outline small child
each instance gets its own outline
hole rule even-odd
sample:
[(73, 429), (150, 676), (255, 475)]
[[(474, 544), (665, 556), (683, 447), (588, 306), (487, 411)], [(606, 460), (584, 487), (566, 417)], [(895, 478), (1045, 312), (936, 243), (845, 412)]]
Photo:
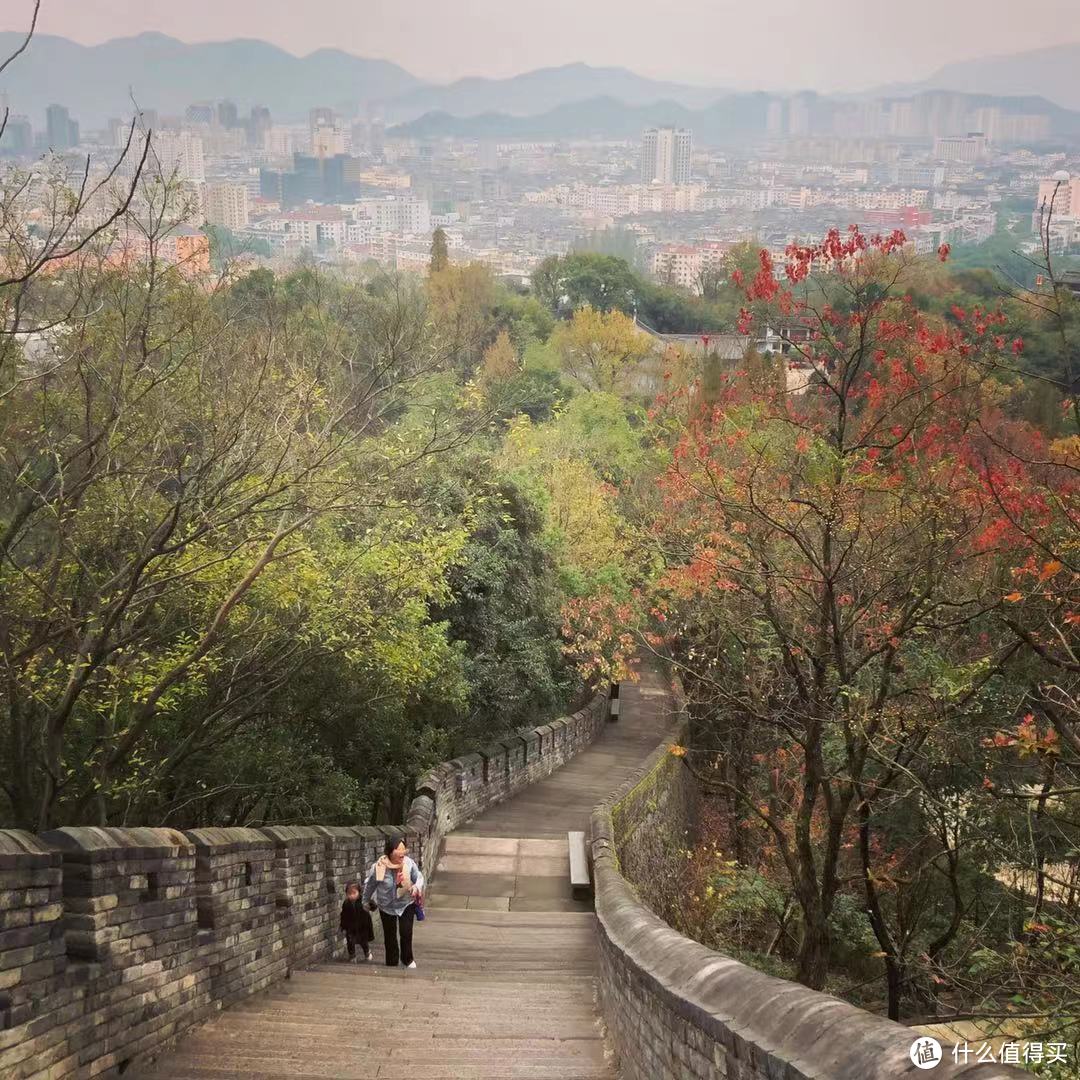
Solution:
[(369, 946), (374, 937), (374, 930), (372, 918), (361, 902), (360, 888), (357, 882), (350, 882), (346, 887), (346, 897), (341, 909), (340, 928), (345, 933), (349, 960), (354, 959), (356, 955), (356, 945), (359, 941), (365, 962), (370, 961), (372, 956)]

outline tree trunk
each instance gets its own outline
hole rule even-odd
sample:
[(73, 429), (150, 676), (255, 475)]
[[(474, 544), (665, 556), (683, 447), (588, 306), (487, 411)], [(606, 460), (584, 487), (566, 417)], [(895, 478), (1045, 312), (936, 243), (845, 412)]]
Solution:
[(804, 909), (804, 932), (798, 960), (796, 979), (811, 989), (820, 990), (824, 988), (828, 971), (831, 946), (831, 935), (828, 920), (816, 903), (810, 912)]

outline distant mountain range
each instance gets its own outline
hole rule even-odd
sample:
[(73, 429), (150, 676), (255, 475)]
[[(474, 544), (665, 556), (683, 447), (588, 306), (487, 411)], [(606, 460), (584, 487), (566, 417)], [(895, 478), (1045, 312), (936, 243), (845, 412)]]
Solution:
[[(251, 40), (188, 44), (158, 33), (146, 33), (87, 47), (61, 37), (36, 34), (27, 51), (8, 68), (0, 82), (0, 90), (8, 92), (13, 112), (29, 114), (37, 122), (48, 103), (65, 104), (84, 125), (102, 125), (110, 117), (133, 113), (132, 98), (143, 108), (153, 108), (166, 115), (182, 114), (193, 101), (230, 99), (244, 106), (264, 104), (280, 119), (298, 119), (316, 105), (340, 106), (394, 98), (424, 85), (421, 81), (394, 63), (357, 57), (338, 50), (323, 49), (301, 59), (267, 42)], [(22, 42), (25, 34), (0, 33), (0, 56), (6, 55)]]
[(702, 108), (722, 97), (727, 91), (648, 79), (622, 68), (602, 68), (577, 63), (558, 67), (541, 69), (505, 79), (465, 78), (445, 86), (429, 85), (407, 92), (387, 104), (387, 115), (390, 120), (406, 121), (432, 111), (463, 117), (476, 116), (492, 110), (515, 116), (530, 116), (589, 99), (612, 98), (631, 106), (646, 105), (661, 101), (672, 101), (688, 108)]
[[(0, 78), (15, 113), (27, 113), (39, 125), (48, 103), (66, 104), (85, 126), (101, 126), (111, 116), (131, 115), (133, 100), (166, 116), (181, 114), (193, 101), (231, 99), (244, 110), (254, 104), (268, 105), (277, 121), (299, 121), (317, 104), (350, 110), (376, 104), (390, 123), (404, 123), (403, 131), (418, 135), (456, 134), (530, 138), (542, 136), (633, 135), (645, 124), (670, 123), (691, 125), (704, 141), (762, 130), (770, 95), (741, 93), (648, 79), (622, 68), (599, 68), (579, 63), (533, 71), (506, 79), (466, 78), (443, 86), (424, 82), (396, 64), (326, 48), (300, 58), (264, 41), (250, 40), (188, 44), (159, 33), (146, 33), (87, 47), (61, 37), (36, 34), (28, 50)], [(977, 94), (987, 103), (1027, 94), (1026, 106), (1051, 113), (1056, 133), (1076, 131), (1075, 116), (1059, 106), (1080, 108), (1080, 43), (947, 66), (923, 82), (878, 88), (871, 95), (907, 97), (933, 88)], [(21, 33), (0, 33), (0, 57), (22, 44)]]
[(421, 138), (450, 136), (528, 140), (551, 138), (586, 138), (599, 135), (614, 139), (639, 137), (643, 127), (662, 126), (693, 127), (696, 138), (706, 142), (719, 141), (742, 134), (759, 134), (765, 129), (767, 109), (771, 98), (768, 94), (728, 95), (703, 110), (690, 109), (675, 101), (661, 101), (643, 105), (631, 105), (613, 98), (603, 96), (565, 104), (535, 116), (512, 116), (502, 112), (490, 112), (471, 117), (456, 117), (444, 112), (431, 112), (416, 120), (394, 129), (395, 133)]
[[(28, 51), (7, 70), (0, 88), (8, 92), (13, 110), (38, 119), (50, 103), (66, 104), (83, 124), (102, 125), (109, 117), (131, 114), (133, 100), (164, 115), (180, 115), (193, 101), (231, 99), (243, 108), (265, 104), (278, 120), (301, 120), (314, 105), (349, 108), (376, 103), (390, 122), (408, 121), (436, 109), (467, 117), (496, 108), (512, 115), (535, 114), (579, 100), (608, 96), (635, 106), (668, 98), (689, 107), (700, 107), (722, 95), (724, 91), (651, 80), (619, 68), (598, 68), (580, 63), (534, 71), (506, 79), (467, 78), (445, 85), (427, 84), (394, 63), (355, 56), (328, 48), (300, 58), (264, 41), (248, 40), (188, 44), (159, 33), (146, 33), (87, 47), (61, 37), (36, 34)], [(0, 57), (12, 51), (24, 40), (21, 33), (1, 32)]]
[[(460, 137), (481, 139), (528, 140), (586, 138), (597, 135), (617, 139), (638, 137), (643, 127), (669, 125), (691, 128), (698, 143), (720, 145), (765, 133), (769, 106), (776, 96), (763, 93), (728, 95), (700, 110), (689, 109), (675, 101), (663, 101), (641, 106), (629, 105), (606, 96), (561, 106), (538, 115), (522, 117), (494, 111), (471, 117), (456, 117), (444, 112), (433, 112), (393, 129), (394, 133), (416, 138)], [(1080, 113), (1063, 109), (1041, 98), (1012, 98), (958, 94), (966, 110), (995, 105), (1007, 113), (1032, 113), (1049, 115), (1054, 134), (1080, 138)], [(845, 101), (815, 96), (814, 112), (826, 132), (833, 111), (845, 108)], [(940, 98), (940, 92), (927, 92), (914, 98)]]
[(984, 58), (947, 65), (925, 80), (877, 88), (872, 95), (907, 96), (924, 90), (945, 89), (970, 93), (1003, 96), (1037, 95), (1067, 109), (1080, 110), (1080, 42), (1017, 53)]

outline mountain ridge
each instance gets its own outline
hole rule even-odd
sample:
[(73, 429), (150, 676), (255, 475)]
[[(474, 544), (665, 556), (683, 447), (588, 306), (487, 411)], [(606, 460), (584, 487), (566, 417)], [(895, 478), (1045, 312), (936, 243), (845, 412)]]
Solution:
[(889, 96), (906, 96), (926, 90), (949, 90), (968, 93), (988, 93), (998, 96), (1022, 96), (1035, 94), (1067, 109), (1080, 110), (1080, 81), (1076, 74), (1080, 67), (1080, 40), (1031, 50), (960, 61), (945, 65), (925, 79), (909, 82), (888, 84), (862, 93), (858, 97)]
[(500, 112), (521, 116), (535, 115), (572, 102), (597, 97), (614, 97), (630, 105), (641, 105), (665, 99), (674, 100), (687, 107), (702, 107), (731, 91), (647, 78), (622, 67), (595, 66), (579, 61), (561, 65), (541, 68), (504, 78), (468, 76), (448, 84), (428, 85), (406, 93), (386, 105), (388, 119), (405, 122), (434, 110), (458, 116), (477, 116), (497, 106)]
[[(533, 140), (588, 137), (598, 135), (610, 138), (635, 138), (644, 127), (666, 125), (692, 127), (697, 143), (722, 145), (737, 138), (764, 134), (768, 107), (779, 96), (761, 92), (729, 94), (701, 110), (689, 109), (674, 101), (658, 102), (633, 107), (610, 97), (598, 97), (563, 105), (543, 113), (526, 117), (491, 111), (468, 118), (435, 111), (392, 129), (395, 134), (417, 138), (461, 137), (465, 138)], [(971, 108), (997, 104), (1008, 112), (1046, 112), (1058, 134), (1080, 135), (1080, 111), (1066, 110), (1040, 97), (1002, 97), (982, 94), (965, 96)], [(842, 98), (819, 98), (822, 109), (842, 108)]]
[[(315, 105), (359, 104), (387, 100), (424, 84), (416, 76), (390, 61), (363, 58), (329, 47), (300, 58), (271, 43), (252, 38), (190, 44), (153, 31), (131, 37), (115, 38), (96, 46), (84, 46), (57, 35), (35, 35), (28, 49), (4, 73), (1, 88), (8, 93), (14, 113), (28, 113), (37, 121), (49, 103), (65, 104), (82, 123), (102, 125), (109, 117), (131, 114), (133, 98), (141, 108), (153, 108), (166, 115), (181, 114), (193, 101), (230, 99), (246, 107), (255, 104), (267, 105), (280, 118), (298, 119)], [(26, 36), (18, 32), (0, 32), (0, 55), (8, 55)]]
[[(474, 129), (537, 130), (541, 119), (560, 109), (562, 131), (577, 132), (605, 114), (621, 132), (626, 120), (609, 102), (655, 115), (667, 103), (690, 115), (731, 108), (732, 100), (751, 100), (752, 93), (651, 79), (622, 67), (595, 67), (581, 61), (537, 69), (504, 78), (469, 76), (446, 83), (424, 81), (391, 60), (365, 58), (327, 45), (301, 56), (254, 37), (189, 44), (155, 30), (87, 46), (56, 35), (36, 34), (27, 51), (4, 73), (0, 88), (8, 92), (14, 113), (28, 113), (39, 126), (48, 103), (67, 104), (75, 117), (88, 126), (101, 125), (111, 116), (130, 115), (134, 102), (167, 116), (181, 114), (193, 101), (232, 99), (244, 110), (254, 104), (267, 105), (279, 121), (301, 121), (316, 104), (354, 110), (373, 105), (402, 130), (453, 130), (448, 117), (475, 121)], [(936, 88), (995, 98), (1040, 92), (1040, 96), (1080, 110), (1080, 82), (1072, 74), (1080, 68), (1079, 42), (947, 65), (928, 79), (822, 100), (847, 100), (877, 96), (907, 97)], [(0, 56), (23, 44), (23, 32), (0, 32)], [(593, 115), (574, 119), (567, 110), (590, 102)]]
[[(581, 61), (527, 71), (508, 77), (469, 76), (446, 83), (426, 82), (391, 61), (361, 57), (329, 46), (301, 55), (253, 37), (188, 43), (155, 30), (113, 39), (97, 45), (83, 45), (57, 35), (38, 34), (3, 78), (15, 111), (29, 113), (39, 120), (48, 103), (67, 104), (79, 121), (101, 125), (108, 117), (130, 113), (133, 100), (164, 115), (181, 114), (192, 101), (231, 99), (243, 108), (256, 104), (267, 105), (279, 120), (300, 120), (312, 106), (376, 105), (391, 123), (409, 121), (435, 109), (462, 115), (478, 115), (495, 107), (519, 115), (531, 115), (581, 99), (610, 95), (636, 106), (668, 97), (698, 108), (725, 94), (725, 90), (646, 78), (622, 67), (596, 67)], [(0, 56), (21, 44), (24, 34), (0, 31)]]

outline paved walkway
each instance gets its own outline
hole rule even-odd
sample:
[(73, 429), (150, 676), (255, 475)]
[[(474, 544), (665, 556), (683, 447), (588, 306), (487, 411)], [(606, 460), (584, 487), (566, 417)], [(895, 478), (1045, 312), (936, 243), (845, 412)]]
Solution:
[(591, 907), (570, 896), (566, 832), (587, 829), (592, 807), (629, 777), (651, 751), (667, 725), (670, 700), (660, 675), (646, 670), (639, 684), (622, 686), (622, 715), (595, 744), (557, 772), (449, 836), (429, 888), (429, 918), (414, 932), (417, 971), (385, 969), (378, 942), (372, 964), (327, 963), (295, 974), (286, 984), (234, 1007), (181, 1039), (176, 1049), (139, 1074), (145, 1080), (376, 1080), (413, 1075), (431, 1080), (608, 1080), (616, 1076), (603, 1046), (595, 1005), (595, 925)]

